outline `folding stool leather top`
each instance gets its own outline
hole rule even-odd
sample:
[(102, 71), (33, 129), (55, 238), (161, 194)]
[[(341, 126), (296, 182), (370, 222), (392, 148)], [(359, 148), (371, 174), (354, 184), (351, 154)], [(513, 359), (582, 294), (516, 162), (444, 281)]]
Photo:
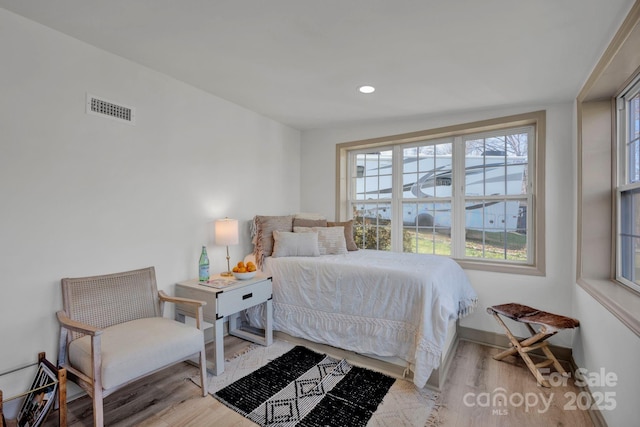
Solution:
[(507, 304), (497, 305), (487, 308), (488, 313), (493, 315), (492, 311), (519, 322), (526, 323), (537, 324), (546, 327), (548, 331), (574, 328), (580, 325), (579, 321), (576, 319), (539, 310), (528, 306), (515, 303), (509, 303)]

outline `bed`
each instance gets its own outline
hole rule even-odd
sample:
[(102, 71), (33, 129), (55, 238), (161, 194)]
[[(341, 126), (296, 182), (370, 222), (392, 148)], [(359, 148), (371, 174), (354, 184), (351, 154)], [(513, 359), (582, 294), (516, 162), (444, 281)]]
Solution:
[[(345, 224), (331, 227), (315, 226), (292, 226), (290, 232), (286, 216), (280, 230), (267, 227), (260, 234), (261, 224), (257, 224), (255, 244), (260, 250), (254, 254), (263, 272), (271, 276), (273, 283), (273, 323), (274, 330), (315, 342), (367, 355), (401, 359), (413, 372), (413, 380), (417, 387), (424, 387), (433, 370), (440, 365), (452, 322), (470, 312), (477, 302), (477, 297), (464, 272), (454, 260), (441, 256), (366, 250), (342, 250), (341, 234), (346, 248), (350, 231)], [(261, 308), (256, 307), (246, 312), (249, 323), (256, 327), (263, 327)], [(335, 241), (327, 245), (327, 234), (331, 234)], [(258, 245), (258, 239), (268, 240)], [(273, 241), (269, 242), (269, 234), (273, 235)]]

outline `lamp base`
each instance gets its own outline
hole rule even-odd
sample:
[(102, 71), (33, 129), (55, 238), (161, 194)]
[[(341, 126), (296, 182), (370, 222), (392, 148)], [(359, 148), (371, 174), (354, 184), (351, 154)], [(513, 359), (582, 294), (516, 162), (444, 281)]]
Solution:
[(229, 277), (233, 276), (233, 273), (231, 271), (228, 271), (220, 273), (220, 276), (225, 277)]

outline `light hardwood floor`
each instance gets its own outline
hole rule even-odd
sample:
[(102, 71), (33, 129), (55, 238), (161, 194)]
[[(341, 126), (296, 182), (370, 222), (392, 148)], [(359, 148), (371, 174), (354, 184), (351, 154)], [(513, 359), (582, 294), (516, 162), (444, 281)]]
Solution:
[[(540, 426), (587, 427), (594, 426), (587, 412), (571, 408), (571, 397), (581, 393), (570, 379), (566, 386), (559, 386), (548, 389), (537, 386), (535, 379), (520, 359), (514, 356), (499, 362), (491, 358), (501, 350), (467, 341), (461, 341), (456, 351), (444, 389), (440, 395), (442, 405), (438, 413), (441, 427), (497, 426), (536, 427)], [(223, 405), (210, 396), (201, 398), (199, 388), (189, 379), (197, 374), (197, 367), (183, 363), (142, 380), (110, 396), (105, 399), (105, 424), (115, 426), (156, 426), (160, 427), (191, 426), (242, 427), (256, 425)], [(88, 426), (92, 424), (92, 407), (89, 397), (83, 397), (70, 403), (68, 407), (69, 427)], [(242, 351), (248, 343), (233, 337), (226, 337), (225, 354), (228, 358)], [(57, 413), (52, 412), (44, 426), (57, 426)]]

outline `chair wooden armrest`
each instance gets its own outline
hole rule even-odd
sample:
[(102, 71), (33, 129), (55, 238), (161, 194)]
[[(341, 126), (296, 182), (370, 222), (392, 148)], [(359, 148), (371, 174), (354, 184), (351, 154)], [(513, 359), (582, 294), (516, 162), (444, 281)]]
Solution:
[(182, 303), (196, 305), (197, 307), (201, 307), (207, 304), (206, 301), (203, 301), (186, 298), (171, 296), (167, 295), (164, 291), (158, 291), (159, 296), (161, 301), (165, 302), (178, 303)]
[(167, 302), (191, 305), (195, 315), (196, 323), (196, 327), (202, 331), (204, 323), (203, 312), (203, 306), (206, 305), (206, 301), (203, 301), (180, 297), (171, 296), (167, 295), (164, 291), (160, 290), (158, 293), (161, 305), (161, 312), (164, 312), (164, 303)]
[(56, 314), (59, 321), (62, 326), (67, 329), (75, 332), (82, 333), (87, 335), (94, 336), (102, 334), (102, 330), (86, 324), (81, 322), (70, 319), (64, 311), (60, 310)]
[(92, 358), (96, 373), (101, 357), (101, 337), (103, 330), (81, 322), (69, 318), (65, 311), (61, 310), (56, 313), (61, 329), (59, 347), (59, 352), (58, 365), (64, 367), (71, 376), (75, 377), (82, 387), (89, 387), (95, 382), (101, 386), (101, 379), (99, 375), (95, 378), (91, 378), (67, 363), (67, 338), (70, 331), (84, 334), (91, 337)]

